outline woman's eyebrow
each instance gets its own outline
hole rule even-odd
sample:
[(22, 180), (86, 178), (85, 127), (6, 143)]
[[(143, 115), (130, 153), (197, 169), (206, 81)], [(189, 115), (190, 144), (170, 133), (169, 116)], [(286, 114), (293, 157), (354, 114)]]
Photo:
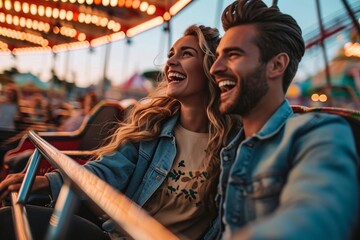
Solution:
[(195, 47), (187, 46), (184, 46), (180, 47), (180, 50), (184, 51), (182, 50), (188, 50), (189, 49), (195, 51), (197, 53), (198, 52), (197, 49), (193, 48)]

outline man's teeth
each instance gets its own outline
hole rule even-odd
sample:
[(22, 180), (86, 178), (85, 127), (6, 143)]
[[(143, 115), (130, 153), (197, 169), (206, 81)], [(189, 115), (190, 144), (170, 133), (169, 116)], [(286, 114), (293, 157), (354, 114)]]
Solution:
[(235, 86), (236, 84), (236, 82), (228, 80), (223, 81), (219, 82), (219, 87), (230, 86)]

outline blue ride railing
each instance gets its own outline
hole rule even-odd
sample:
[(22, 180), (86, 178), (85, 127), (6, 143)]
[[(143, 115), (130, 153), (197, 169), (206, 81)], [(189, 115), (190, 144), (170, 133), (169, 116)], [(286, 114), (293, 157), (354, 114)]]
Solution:
[(126, 231), (129, 235), (135, 239), (160, 239), (169, 240), (178, 238), (172, 233), (150, 216), (137, 205), (122, 194), (72, 159), (48, 143), (33, 131), (29, 131), (29, 136), (36, 148), (31, 157), (22, 185), (18, 193), (12, 192), (11, 196), (16, 237), (20, 240), (28, 240), (32, 239), (31, 231), (26, 212), (26, 203), (40, 163), (43, 157), (61, 171), (64, 178), (64, 183), (62, 187), (51, 218), (46, 235), (46, 239), (62, 239), (69, 227), (70, 219), (73, 215), (80, 195), (86, 197), (112, 219), (117, 226)]

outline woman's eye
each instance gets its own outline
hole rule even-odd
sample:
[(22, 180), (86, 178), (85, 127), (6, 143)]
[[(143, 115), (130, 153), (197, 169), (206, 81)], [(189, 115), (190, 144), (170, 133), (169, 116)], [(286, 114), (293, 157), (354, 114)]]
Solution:
[(188, 51), (184, 51), (186, 52), (183, 52), (183, 56), (192, 56), (194, 55), (190, 52)]

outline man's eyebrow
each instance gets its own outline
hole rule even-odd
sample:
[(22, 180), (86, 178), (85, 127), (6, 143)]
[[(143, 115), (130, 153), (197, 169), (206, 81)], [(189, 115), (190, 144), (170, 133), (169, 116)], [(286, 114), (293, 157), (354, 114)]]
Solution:
[(222, 51), (226, 53), (233, 51), (244, 53), (246, 52), (241, 48), (239, 47), (226, 47), (228, 48), (224, 48)]
[[(222, 49), (221, 52), (222, 52), (226, 54), (228, 54), (230, 52), (234, 51), (245, 54), (245, 52), (242, 48), (234, 46), (235, 47), (227, 47)], [(217, 58), (220, 54), (220, 53), (217, 49), (215, 56), (216, 55)]]

